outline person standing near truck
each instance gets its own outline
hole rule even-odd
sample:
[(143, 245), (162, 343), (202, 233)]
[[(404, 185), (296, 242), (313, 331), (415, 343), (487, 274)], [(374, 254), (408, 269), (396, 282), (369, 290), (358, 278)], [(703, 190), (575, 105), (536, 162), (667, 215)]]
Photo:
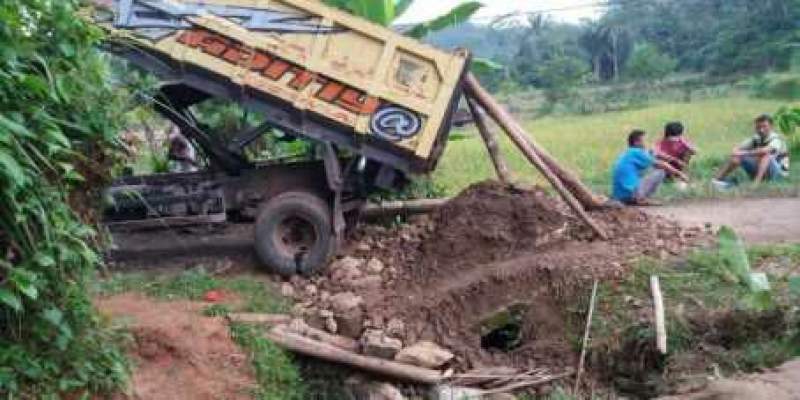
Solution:
[(169, 171), (174, 173), (189, 172), (195, 172), (199, 170), (199, 165), (196, 160), (196, 153), (190, 142), (180, 132), (177, 127), (173, 127), (169, 136), (169, 144), (168, 157)]
[(628, 149), (620, 155), (615, 164), (613, 171), (613, 180), (612, 197), (619, 202), (629, 205), (652, 205), (657, 204), (650, 200), (664, 181), (668, 174), (688, 183), (689, 179), (684, 173), (663, 160), (659, 160), (652, 152), (646, 149), (644, 139), (646, 133), (641, 130), (635, 130), (628, 135)]

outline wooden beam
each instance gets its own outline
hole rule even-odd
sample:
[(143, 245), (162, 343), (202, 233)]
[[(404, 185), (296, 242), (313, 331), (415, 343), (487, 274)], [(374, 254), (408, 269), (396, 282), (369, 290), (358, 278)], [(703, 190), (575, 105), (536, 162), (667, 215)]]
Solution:
[(465, 88), (467, 95), (477, 101), (506, 133), (526, 157), (545, 177), (568, 205), (602, 240), (608, 240), (608, 235), (588, 214), (581, 204), (566, 188), (563, 183), (544, 162), (533, 147), (533, 143), (524, 130), (513, 118), (480, 84), (472, 73), (467, 73), (465, 80)]
[(478, 130), (485, 144), (491, 160), (494, 166), (498, 179), (505, 184), (511, 184), (513, 179), (507, 164), (500, 151), (496, 135), (489, 127), (488, 122), (480, 107), (473, 98), (467, 96), (467, 103)]
[(311, 339), (289, 331), (279, 325), (268, 332), (267, 338), (279, 346), (291, 351), (331, 362), (345, 365), (370, 372), (404, 381), (433, 385), (440, 383), (445, 377), (438, 371), (418, 367), (372, 357), (365, 356), (341, 349), (326, 343)]

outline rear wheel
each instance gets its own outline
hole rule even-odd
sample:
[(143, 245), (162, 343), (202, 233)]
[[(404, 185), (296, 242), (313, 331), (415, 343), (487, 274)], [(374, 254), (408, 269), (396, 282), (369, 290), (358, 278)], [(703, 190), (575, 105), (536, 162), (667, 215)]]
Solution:
[(336, 241), (332, 226), (331, 208), (319, 196), (306, 192), (288, 192), (275, 197), (264, 206), (257, 219), (255, 231), (255, 247), (260, 260), (274, 272), (284, 276), (289, 276), (297, 274), (310, 275), (324, 268), (336, 250)]

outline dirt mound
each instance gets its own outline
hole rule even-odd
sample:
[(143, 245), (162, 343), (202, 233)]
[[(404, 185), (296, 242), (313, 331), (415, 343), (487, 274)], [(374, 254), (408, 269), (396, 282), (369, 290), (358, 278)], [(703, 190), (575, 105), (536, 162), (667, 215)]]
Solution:
[[(591, 215), (605, 227), (612, 237), (609, 241), (596, 241), (590, 230), (541, 189), (511, 190), (491, 181), (473, 186), (432, 215), (416, 218), (408, 224), (392, 227), (366, 226), (354, 236), (344, 258), (332, 264), (326, 275), (308, 280), (296, 278), (292, 281), (298, 302), (296, 312), (311, 319), (332, 314), (331, 298), (338, 293), (349, 292), (361, 298), (364, 328), (384, 329), (407, 343), (423, 340), (432, 340), (453, 350), (457, 355), (457, 365), (463, 368), (498, 365), (559, 368), (574, 365), (574, 348), (567, 337), (582, 321), (576, 316), (583, 308), (593, 280), (621, 279), (642, 254), (664, 259), (684, 252), (689, 247), (705, 241), (701, 228), (685, 229), (669, 221), (631, 209), (596, 212)], [(494, 333), (491, 322), (511, 306), (522, 310), (515, 322)], [(512, 330), (514, 346), (507, 349), (486, 348), (487, 335), (507, 336)], [(336, 327), (330, 321), (322, 327)]]
[(129, 350), (134, 366), (130, 394), (117, 396), (117, 399), (178, 400), (251, 399), (251, 394), (256, 385), (247, 357), (231, 339), (227, 323), (221, 318), (204, 317), (200, 314), (204, 304), (184, 301), (172, 302), (159, 302), (138, 294), (124, 294), (98, 300), (97, 305), (101, 311), (128, 324), (134, 339)]
[(481, 184), (473, 185), (432, 215), (432, 221), (435, 228), (422, 244), (422, 255), (424, 263), (429, 271), (447, 269), (454, 266), (462, 268), (465, 263), (476, 265), (508, 258), (525, 251), (534, 249), (552, 239), (549, 234), (568, 225), (570, 218), (559, 210), (557, 204), (542, 190), (538, 188), (531, 190), (516, 190), (496, 182), (489, 182)]

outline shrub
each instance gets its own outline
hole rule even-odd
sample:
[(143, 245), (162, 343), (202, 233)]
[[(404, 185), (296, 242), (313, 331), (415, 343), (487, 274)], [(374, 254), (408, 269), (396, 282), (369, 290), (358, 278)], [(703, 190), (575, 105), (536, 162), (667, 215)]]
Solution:
[(77, 190), (78, 185), (93, 184), (92, 176), (78, 172), (103, 170), (109, 158), (105, 151), (114, 139), (117, 102), (105, 81), (106, 65), (93, 48), (101, 34), (74, 16), (76, 0), (7, 0), (0, 3), (0, 44), (0, 164), (0, 395), (4, 398), (26, 398), (47, 399), (110, 391), (122, 385), (126, 378), (127, 364), (112, 332), (102, 327), (87, 291), (99, 259), (88, 243), (94, 235), (66, 202), (69, 192), (86, 193), (86, 189)]
[(648, 43), (644, 43), (636, 46), (626, 66), (626, 74), (629, 78), (637, 80), (660, 80), (674, 72), (677, 66), (677, 61), (668, 55), (663, 53), (655, 46)]

